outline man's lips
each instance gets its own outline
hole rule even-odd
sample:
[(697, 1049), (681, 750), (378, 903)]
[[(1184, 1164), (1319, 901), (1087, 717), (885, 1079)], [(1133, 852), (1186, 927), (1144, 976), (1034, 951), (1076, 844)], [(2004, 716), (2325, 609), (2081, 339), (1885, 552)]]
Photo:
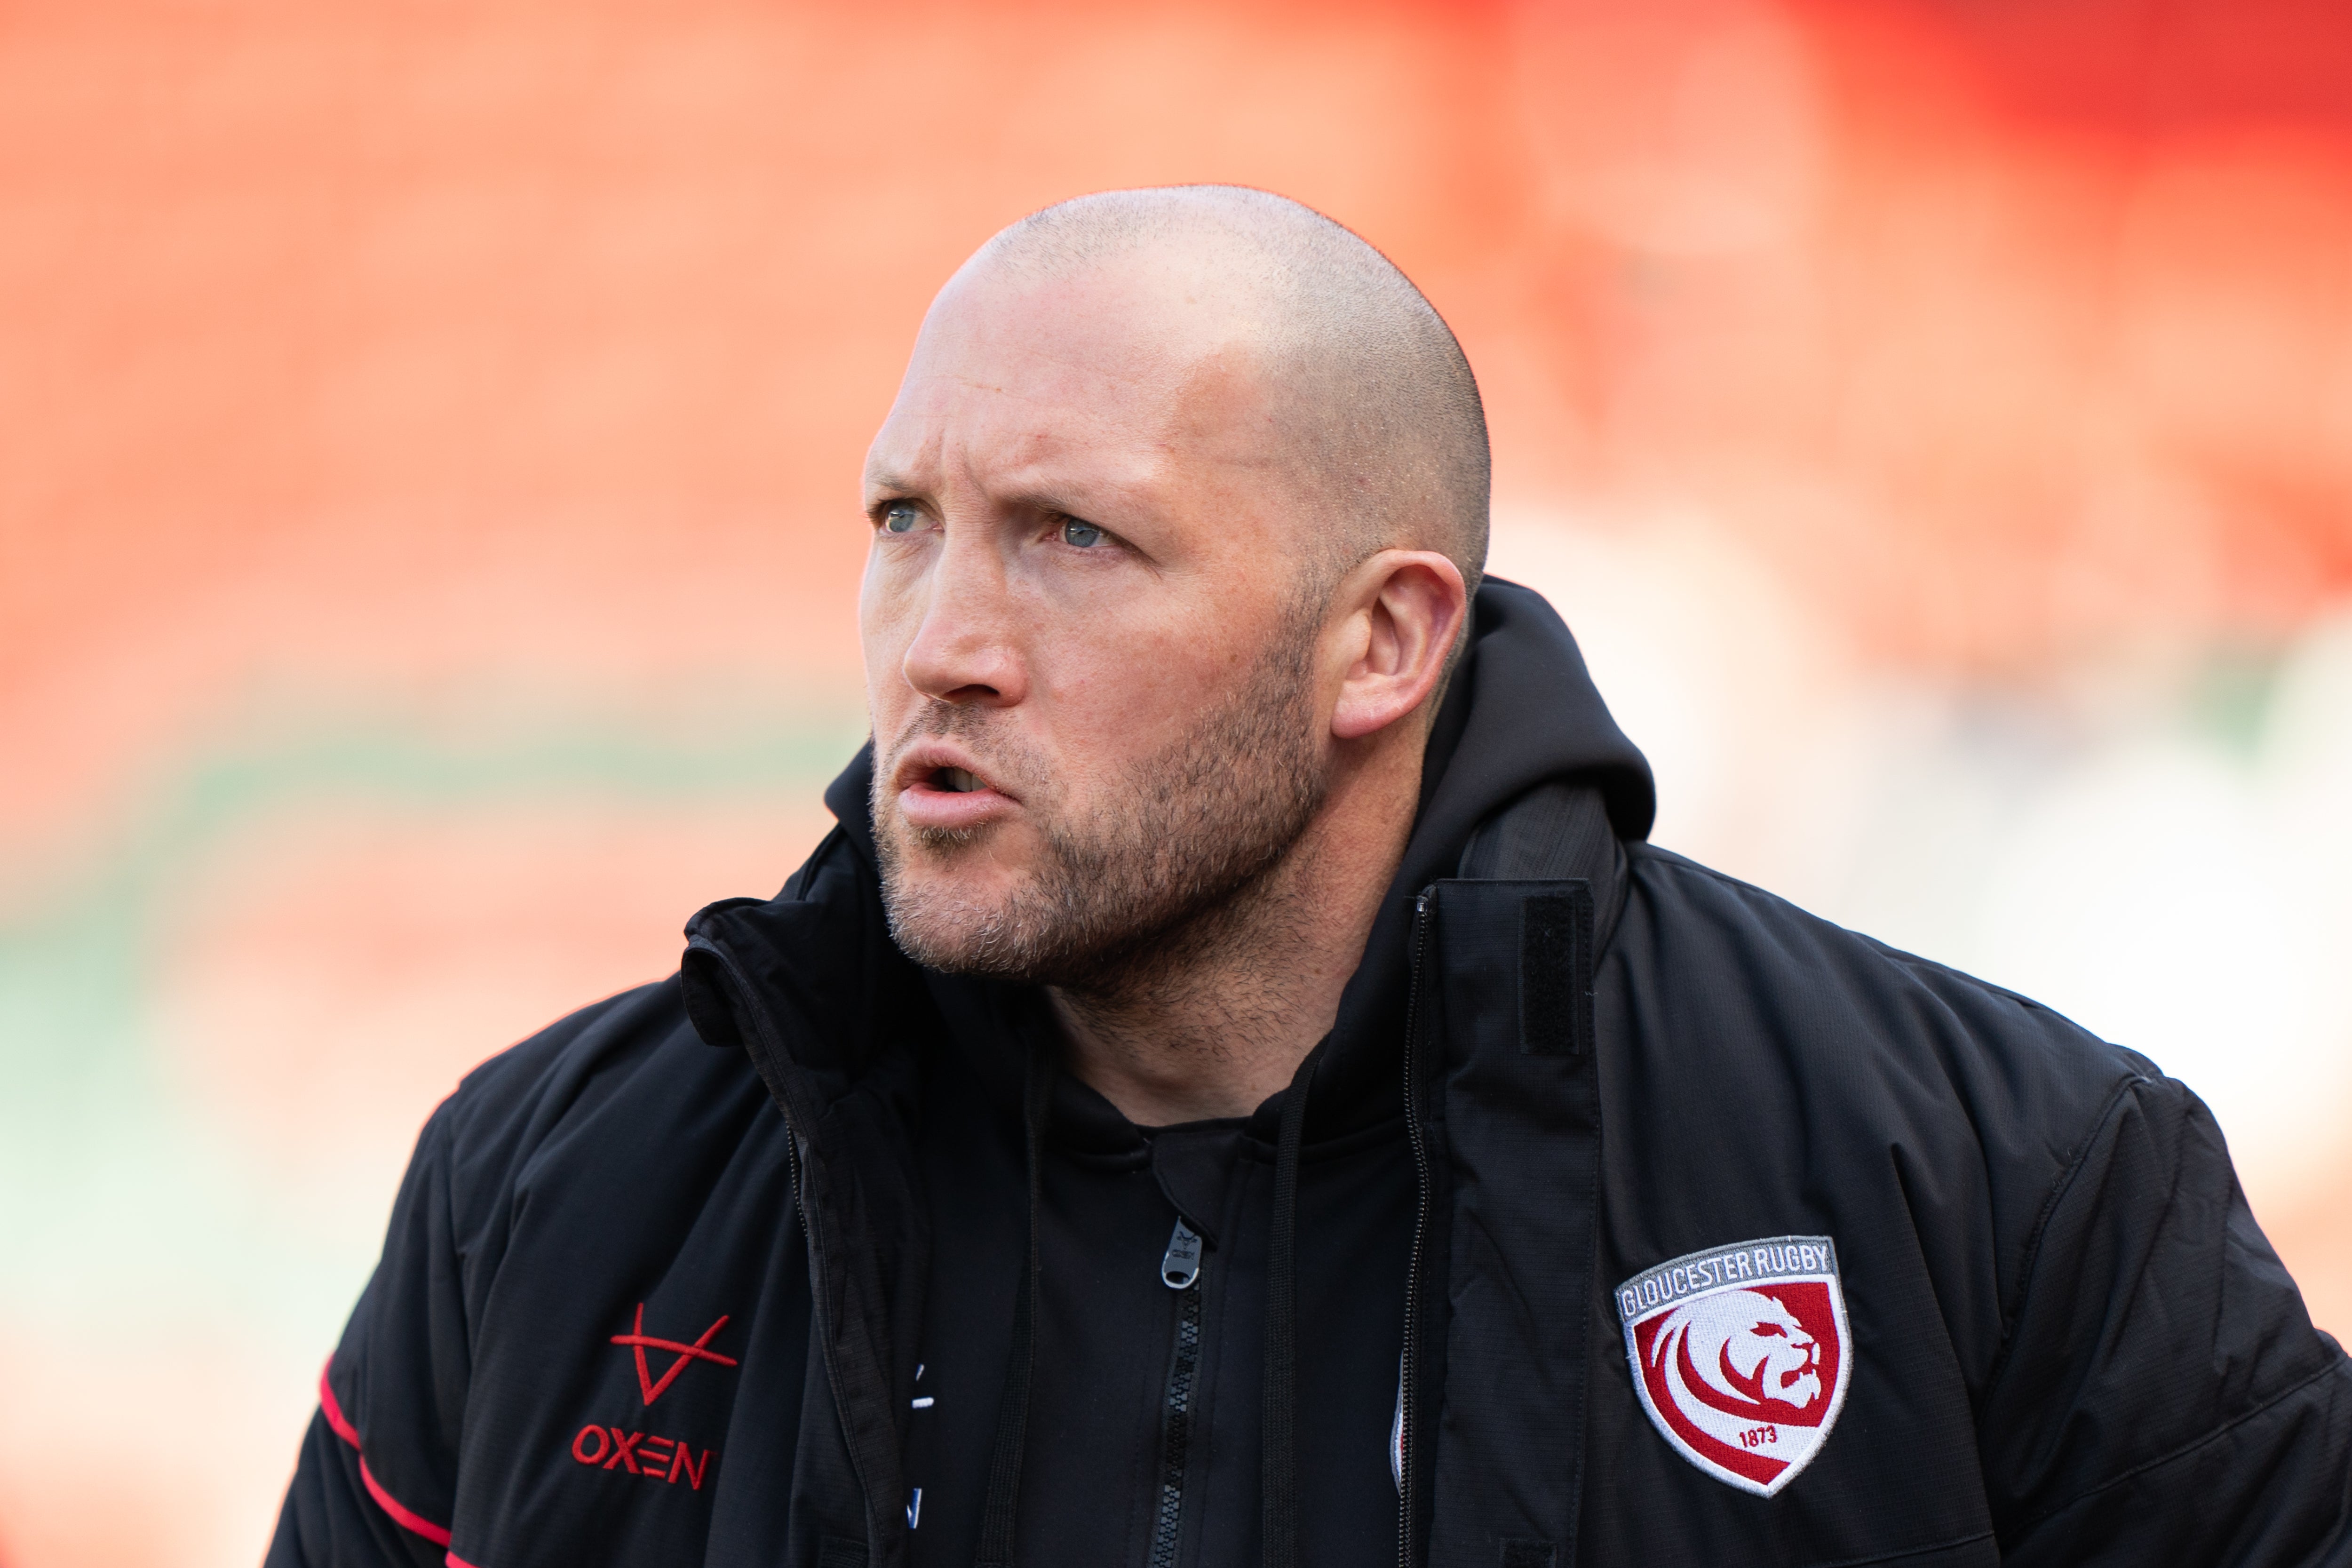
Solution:
[(978, 826), (1005, 816), (1018, 802), (997, 786), (968, 752), (950, 744), (929, 742), (909, 749), (893, 772), (900, 814), (917, 829), (954, 830)]

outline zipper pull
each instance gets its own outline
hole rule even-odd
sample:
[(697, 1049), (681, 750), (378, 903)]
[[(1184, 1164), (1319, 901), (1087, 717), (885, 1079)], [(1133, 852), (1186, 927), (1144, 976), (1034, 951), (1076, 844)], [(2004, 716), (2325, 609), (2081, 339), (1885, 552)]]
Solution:
[(1172, 1290), (1184, 1290), (1193, 1285), (1200, 1272), (1202, 1249), (1202, 1237), (1179, 1215), (1160, 1267), (1160, 1281)]

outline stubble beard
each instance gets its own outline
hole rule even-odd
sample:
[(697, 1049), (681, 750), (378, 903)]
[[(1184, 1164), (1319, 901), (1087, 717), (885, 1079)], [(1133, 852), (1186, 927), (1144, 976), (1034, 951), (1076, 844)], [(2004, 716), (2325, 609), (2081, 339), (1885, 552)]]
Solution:
[[(923, 871), (948, 869), (958, 857), (979, 853), (987, 830), (926, 830), (908, 827), (882, 797), (888, 769), (877, 766), (875, 809), (886, 911), (897, 943), (919, 963), (945, 972), (1057, 987), (1082, 995), (1134, 997), (1271, 915), (1277, 871), (1321, 808), (1328, 783), (1315, 745), (1312, 660), (1319, 617), (1296, 611), (1238, 689), (1158, 753), (1132, 766), (1095, 809), (1069, 814), (1044, 767), (1024, 768), (1024, 804), (1042, 837), (1042, 854), (1031, 875), (1010, 894), (988, 903), (964, 898)], [(990, 710), (934, 702), (898, 744), (927, 735), (985, 735)], [(1007, 737), (992, 736), (991, 752), (1003, 759)]]

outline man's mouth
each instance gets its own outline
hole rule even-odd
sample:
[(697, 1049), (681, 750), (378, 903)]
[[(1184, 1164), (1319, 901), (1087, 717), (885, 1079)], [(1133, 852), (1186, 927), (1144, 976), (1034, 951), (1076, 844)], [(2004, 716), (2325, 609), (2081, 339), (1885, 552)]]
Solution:
[(947, 761), (937, 752), (949, 750), (942, 745), (927, 758), (919, 751), (902, 763), (898, 774), (902, 781), (896, 798), (900, 815), (918, 830), (961, 831), (979, 828), (997, 820), (1016, 808), (1016, 802), (989, 779), (965, 766)]

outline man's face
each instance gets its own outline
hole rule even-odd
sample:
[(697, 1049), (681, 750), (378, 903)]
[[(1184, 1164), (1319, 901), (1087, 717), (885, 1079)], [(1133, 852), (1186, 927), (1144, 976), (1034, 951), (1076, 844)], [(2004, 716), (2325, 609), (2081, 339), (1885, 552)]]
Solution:
[(1320, 612), (1301, 563), (1310, 549), (1252, 353), (1208, 289), (1135, 269), (1051, 281), (992, 273), (982, 264), (953, 282), (927, 321), (899, 396), (869, 452), (865, 499), (874, 535), (861, 600), (862, 639), (877, 761), (873, 804), (893, 930), (911, 954), (937, 967), (1075, 985), (1115, 969), (1138, 950), (1188, 930), (1279, 861), (1320, 804), (1337, 672), (1319, 669)]

